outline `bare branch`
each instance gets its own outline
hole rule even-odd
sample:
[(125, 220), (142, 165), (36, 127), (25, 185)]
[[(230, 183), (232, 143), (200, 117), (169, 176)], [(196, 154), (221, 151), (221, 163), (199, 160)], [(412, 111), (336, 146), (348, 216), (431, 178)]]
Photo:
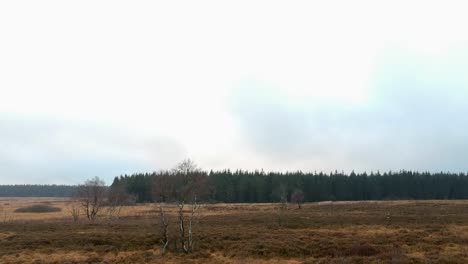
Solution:
[(88, 180), (82, 185), (79, 186), (77, 195), (85, 214), (90, 221), (94, 221), (97, 217), (102, 207), (105, 196), (106, 190), (107, 189), (104, 182), (100, 178), (96, 177), (95, 178)]

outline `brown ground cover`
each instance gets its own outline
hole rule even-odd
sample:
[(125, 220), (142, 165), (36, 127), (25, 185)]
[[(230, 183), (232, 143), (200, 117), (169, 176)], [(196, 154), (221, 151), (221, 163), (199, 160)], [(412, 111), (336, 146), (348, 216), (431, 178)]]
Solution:
[[(332, 202), (304, 204), (301, 210), (291, 204), (280, 227), (274, 204), (222, 204), (204, 205), (200, 222), (195, 229), (195, 253), (187, 254), (175, 252), (173, 243), (169, 243), (169, 253), (162, 257), (160, 250), (161, 242), (155, 205), (142, 205), (125, 208), (120, 219), (109, 219), (104, 216), (95, 222), (82, 220), (74, 224), (68, 210), (71, 202), (63, 199), (0, 199), (0, 263), (216, 263), (468, 263), (468, 201), (406, 201), (364, 202)], [(14, 213), (14, 209), (37, 203), (60, 207), (62, 211), (42, 214)], [(171, 239), (175, 240), (177, 233), (176, 221), (172, 219), (169, 231)], [(175, 218), (175, 209), (169, 205), (169, 215)]]

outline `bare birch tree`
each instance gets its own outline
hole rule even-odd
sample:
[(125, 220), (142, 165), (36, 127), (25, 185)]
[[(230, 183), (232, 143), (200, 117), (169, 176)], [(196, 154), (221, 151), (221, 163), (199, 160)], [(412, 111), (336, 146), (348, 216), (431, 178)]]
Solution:
[[(202, 172), (192, 160), (188, 159), (178, 164), (173, 170), (178, 183), (177, 186), (175, 199), (178, 207), (178, 216), (180, 236), (180, 242), (182, 249), (186, 254), (194, 251), (194, 228), (200, 218), (198, 212), (200, 208), (198, 201), (202, 195), (206, 194), (207, 188), (207, 178), (206, 173)], [(185, 213), (184, 209), (188, 203), (189, 204), (190, 210), (188, 214)]]
[(153, 185), (152, 192), (153, 198), (156, 203), (156, 209), (158, 212), (158, 223), (160, 227), (160, 232), (162, 236), (162, 245), (161, 250), (163, 255), (165, 254), (170, 241), (169, 236), (169, 223), (170, 223), (168, 214), (166, 212), (166, 203), (169, 201), (174, 188), (174, 182), (169, 175), (165, 174), (161, 174), (156, 177)]
[(164, 255), (166, 252), (167, 247), (169, 243), (168, 229), (169, 225), (169, 219), (165, 212), (163, 207), (161, 203), (160, 202), (159, 211), (159, 216), (161, 229), (162, 237), (163, 237), (162, 254)]
[(277, 220), (279, 226), (283, 226), (283, 225), (285, 221), (285, 214), (288, 209), (287, 193), (287, 189), (285, 185), (281, 184), (277, 190), (276, 191), (276, 195), (279, 199), (279, 205), (276, 209)]
[(161, 231), (163, 236), (163, 253), (165, 253), (169, 238), (167, 234), (169, 222), (165, 212), (164, 206), (169, 202), (173, 202), (177, 206), (176, 217), (178, 234), (175, 239), (175, 248), (180, 248), (183, 252), (188, 253), (193, 252), (194, 248), (194, 229), (199, 220), (200, 199), (206, 191), (207, 176), (205, 172), (201, 171), (194, 162), (188, 159), (181, 162), (168, 173), (156, 177), (153, 193), (155, 199), (159, 204), (159, 215), (161, 227)]

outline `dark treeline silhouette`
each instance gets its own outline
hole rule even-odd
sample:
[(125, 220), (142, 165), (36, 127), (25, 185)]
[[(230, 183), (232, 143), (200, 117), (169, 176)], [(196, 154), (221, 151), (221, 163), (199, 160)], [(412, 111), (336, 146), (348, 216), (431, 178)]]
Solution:
[[(347, 174), (335, 172), (331, 173), (312, 173), (294, 172), (280, 173), (257, 171), (252, 172), (223, 170), (219, 171), (203, 172), (207, 179), (206, 183), (208, 192), (204, 198), (208, 201), (232, 203), (251, 203), (276, 202), (280, 200), (281, 193), (285, 192), (289, 201), (294, 192), (301, 191), (304, 202), (325, 201), (387, 200), (406, 199), (468, 199), (468, 175), (464, 173), (435, 173), (406, 171), (379, 173), (353, 173)], [(115, 178), (112, 187), (122, 186), (130, 193), (136, 196), (138, 202), (153, 202), (153, 188), (158, 188), (156, 178), (163, 176), (172, 176), (173, 172), (155, 172), (120, 176)]]
[(70, 197), (74, 195), (77, 189), (77, 186), (61, 185), (0, 185), (0, 197)]

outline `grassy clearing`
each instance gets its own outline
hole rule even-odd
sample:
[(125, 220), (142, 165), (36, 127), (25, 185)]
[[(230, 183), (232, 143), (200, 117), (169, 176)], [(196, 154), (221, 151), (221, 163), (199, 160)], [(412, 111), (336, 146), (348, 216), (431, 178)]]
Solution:
[[(155, 207), (151, 205), (142, 205), (126, 208), (121, 219), (102, 219), (93, 223), (84, 220), (74, 224), (67, 213), (69, 200), (50, 200), (49, 205), (62, 208), (61, 212), (38, 214), (18, 214), (20, 218), (0, 224), (0, 263), (209, 263), (397, 263), (468, 263), (468, 201), (407, 201), (385, 202), (345, 202), (305, 204), (301, 210), (292, 205), (287, 212), (283, 226), (278, 225), (274, 204), (225, 204), (208, 205), (203, 208), (203, 218), (195, 230), (196, 241), (195, 253), (188, 255), (174, 252), (173, 245), (169, 244), (170, 253), (163, 257), (160, 253), (161, 237), (158, 230)], [(15, 208), (36, 204), (37, 200), (1, 200), (0, 204), (9, 203), (11, 213)], [(178, 233), (174, 220), (169, 230), (172, 238)], [(175, 208), (170, 209), (168, 214), (175, 218)]]

